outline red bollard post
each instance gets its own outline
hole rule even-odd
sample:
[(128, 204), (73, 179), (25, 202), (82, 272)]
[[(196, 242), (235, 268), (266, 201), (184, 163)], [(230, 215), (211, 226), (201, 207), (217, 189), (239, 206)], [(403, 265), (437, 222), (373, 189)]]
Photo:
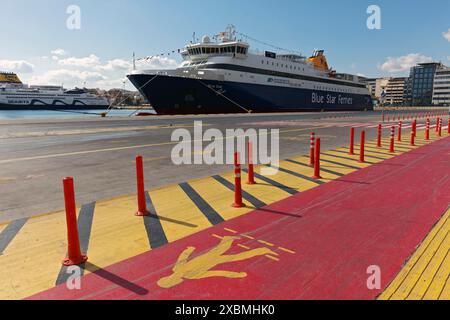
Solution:
[(349, 155), (354, 155), (354, 142), (355, 130), (356, 129), (352, 128), (350, 130), (350, 142), (349, 151)]
[(391, 128), (390, 145), (390, 152), (393, 153), (395, 152), (395, 145), (394, 147), (395, 139), (395, 128), (393, 125)]
[(136, 156), (136, 169), (137, 189), (138, 211), (134, 214), (137, 216), (148, 216), (149, 214), (146, 205), (145, 187), (144, 182), (143, 156)]
[(313, 167), (314, 167), (315, 163), (315, 134), (316, 133), (312, 132), (310, 138), (310, 166)]
[(360, 163), (364, 163), (365, 161), (365, 132), (363, 129), (361, 132), (360, 150), (360, 157), (359, 161)]
[(377, 147), (380, 148), (382, 147), (382, 125), (380, 124), (378, 125), (377, 138)]
[(398, 141), (402, 141), (402, 123), (400, 120), (398, 130), (398, 135), (397, 139)]
[(428, 140), (426, 141), (430, 140), (430, 121), (428, 118), (426, 121), (425, 139), (426, 140)]
[(315, 155), (315, 159), (314, 174), (313, 178), (315, 179), (319, 179), (323, 178), (320, 176), (320, 148), (321, 142), (320, 138), (317, 138), (316, 140)]
[(450, 134), (450, 117), (448, 120), (448, 130), (447, 128), (448, 132), (446, 133)]
[(255, 185), (256, 183), (254, 177), (254, 172), (253, 153), (253, 144), (250, 140), (247, 145), (248, 166), (248, 179), (247, 184), (250, 185)]
[(442, 118), (440, 118), (439, 121), (438, 136), (441, 137), (442, 137)]
[(415, 137), (417, 134), (417, 121), (416, 118), (413, 122), (412, 127), (412, 129)]
[(440, 118), (438, 117), (437, 116), (436, 123), (435, 132), (437, 133), (439, 129)]
[(75, 195), (74, 188), (74, 182), (72, 177), (68, 177), (63, 180), (64, 195), (66, 216), (67, 229), (68, 245), (68, 256), (62, 262), (64, 266), (81, 265), (87, 261), (87, 256), (81, 253), (78, 230), (76, 211)]
[(242, 200), (242, 196), (241, 175), (241, 166), (239, 160), (240, 154), (236, 151), (234, 155), (235, 176), (235, 199), (233, 205), (232, 203), (232, 207), (236, 208), (240, 208), (245, 207)]
[(412, 130), (411, 134), (410, 143), (411, 146), (415, 146), (415, 134)]

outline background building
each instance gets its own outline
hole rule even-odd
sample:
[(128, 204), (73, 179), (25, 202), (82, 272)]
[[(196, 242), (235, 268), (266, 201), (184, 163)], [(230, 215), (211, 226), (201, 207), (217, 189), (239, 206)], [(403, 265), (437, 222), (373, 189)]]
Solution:
[(386, 105), (399, 106), (404, 104), (405, 88), (405, 84), (407, 80), (407, 78), (405, 77), (397, 77), (393, 78), (390, 78), (387, 84), (386, 89), (386, 97), (384, 102)]
[(410, 94), (407, 100), (411, 105), (416, 106), (432, 106), (433, 90), (434, 80), (435, 74), (437, 69), (444, 66), (440, 63), (432, 63), (422, 63), (416, 66), (411, 68), (410, 75), (410, 88), (408, 88), (408, 94)]
[(375, 78), (369, 78), (365, 80), (365, 83), (371, 94), (374, 99), (375, 96), (376, 81), (377, 79)]
[(390, 78), (369, 78), (371, 79), (366, 79), (365, 82), (373, 98), (374, 99), (379, 101), (381, 96), (381, 93), (386, 90), (387, 86), (389, 82)]
[(436, 71), (434, 79), (433, 92), (432, 101), (433, 105), (445, 105), (450, 106), (450, 67), (440, 66)]

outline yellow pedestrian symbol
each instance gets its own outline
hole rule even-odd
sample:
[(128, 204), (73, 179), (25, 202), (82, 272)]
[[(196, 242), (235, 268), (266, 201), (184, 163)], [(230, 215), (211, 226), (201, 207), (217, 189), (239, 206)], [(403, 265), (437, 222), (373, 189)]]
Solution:
[(156, 283), (163, 288), (171, 288), (180, 284), (185, 280), (195, 280), (213, 277), (238, 278), (246, 278), (247, 272), (236, 272), (221, 270), (211, 270), (215, 267), (222, 264), (250, 259), (254, 257), (267, 255), (278, 256), (277, 253), (265, 247), (255, 249), (236, 254), (230, 255), (225, 254), (232, 246), (235, 241), (240, 239), (240, 237), (225, 236), (218, 245), (209, 251), (199, 256), (189, 260), (189, 258), (197, 248), (189, 247), (183, 251), (179, 257), (177, 262), (173, 269), (173, 274), (167, 277), (162, 278)]

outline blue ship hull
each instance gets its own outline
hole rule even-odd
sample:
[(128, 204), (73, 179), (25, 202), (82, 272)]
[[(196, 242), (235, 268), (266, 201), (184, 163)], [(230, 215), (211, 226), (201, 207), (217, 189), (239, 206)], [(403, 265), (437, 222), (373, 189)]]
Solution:
[(130, 80), (148, 100), (158, 114), (207, 114), (251, 112), (255, 113), (315, 111), (352, 111), (373, 110), (371, 95), (361, 95), (295, 88), (220, 81), (202, 80), (187, 78), (165, 76), (143, 75), (128, 75)]

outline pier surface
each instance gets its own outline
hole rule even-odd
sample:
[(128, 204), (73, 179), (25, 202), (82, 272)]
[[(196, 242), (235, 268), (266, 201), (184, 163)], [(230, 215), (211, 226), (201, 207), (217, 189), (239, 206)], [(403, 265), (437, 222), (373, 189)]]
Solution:
[[(442, 139), (432, 131), (430, 142), (423, 139), (424, 118), (419, 120), (416, 147), (409, 144), (410, 121), (404, 121), (404, 139), (396, 144), (396, 153), (389, 153), (387, 135), (394, 121), (384, 123), (382, 148), (376, 148), (375, 139), (380, 113), (355, 113), (192, 116), (131, 119), (87, 119), (32, 120), (19, 124), (13, 121), (2, 121), (0, 128), (0, 144), (5, 152), (0, 155), (0, 275), (0, 298), (13, 299), (32, 298), (172, 298), (189, 298), (201, 288), (205, 299), (224, 298), (359, 298), (368, 299), (435, 298), (448, 299), (449, 219), (449, 142), (446, 125)], [(280, 128), (280, 168), (277, 175), (270, 177), (262, 176), (258, 166), (255, 186), (243, 185), (245, 208), (237, 209), (231, 207), (233, 196), (233, 177), (230, 166), (175, 166), (170, 159), (171, 150), (176, 143), (170, 140), (173, 129), (183, 128), (192, 132), (194, 121), (202, 120), (204, 129), (261, 128)], [(90, 258), (82, 269), (83, 290), (67, 291), (65, 286), (70, 273), (60, 264), (67, 248), (61, 181), (64, 176), (75, 176), (81, 248)], [(147, 203), (152, 215), (141, 219), (134, 216), (137, 207), (134, 159), (136, 154), (144, 155)], [(348, 156), (349, 127), (367, 130), (366, 163), (358, 163), (358, 155)], [(310, 134), (313, 130), (322, 140), (322, 179), (313, 179), (308, 157)], [(382, 289), (367, 290), (367, 266), (378, 265), (382, 272)], [(171, 276), (171, 271), (182, 256), (194, 261), (194, 275)], [(224, 265), (206, 267), (210, 260), (201, 256), (215, 248), (225, 256)], [(281, 289), (287, 282), (301, 283), (301, 291), (290, 290), (288, 295)], [(285, 270), (268, 283), (266, 277), (273, 277), (275, 270)], [(335, 274), (327, 286), (325, 277), (329, 273)], [(230, 296), (216, 296), (217, 290)], [(268, 289), (257, 293), (260, 287)]]
[[(447, 240), (439, 240), (433, 235), (429, 241), (438, 251), (429, 250), (421, 266), (415, 266), (416, 276), (402, 276), (383, 298), (450, 299), (450, 282), (448, 278), (450, 215), (450, 178), (443, 179), (441, 172), (448, 170), (450, 137), (372, 166), (252, 212), (166, 246), (130, 259), (84, 278), (82, 290), (69, 290), (63, 285), (33, 297), (37, 299), (217, 299), (375, 299), (395, 278), (398, 272), (435, 225), (434, 234), (440, 233)], [(382, 273), (381, 288), (375, 291), (367, 287), (368, 269), (375, 265)], [(122, 283), (111, 281), (107, 274), (123, 279)], [(429, 264), (433, 264), (434, 273), (442, 277), (434, 277)], [(422, 184), (424, 174), (428, 183)], [(429, 243), (420, 249), (426, 251)], [(421, 198), (425, 194), (434, 196)]]
[[(377, 125), (381, 118), (381, 112), (358, 112), (354, 113), (336, 113), (314, 114), (309, 113), (287, 114), (197, 116), (178, 116), (135, 118), (94, 118), (38, 119), (14, 121), (0, 120), (0, 193), (2, 197), (0, 205), (0, 222), (29, 217), (37, 214), (59, 210), (62, 206), (61, 189), (61, 179), (67, 176), (75, 177), (78, 203), (85, 203), (135, 192), (133, 160), (138, 153), (145, 157), (146, 177), (146, 186), (151, 189), (171, 184), (184, 182), (190, 179), (210, 176), (229, 170), (230, 166), (210, 165), (175, 166), (170, 159), (171, 150), (178, 143), (171, 141), (171, 134), (175, 128), (185, 128), (193, 132), (194, 121), (203, 121), (204, 129), (215, 128), (221, 130), (239, 128), (269, 129), (274, 128), (280, 129), (280, 159), (286, 158), (296, 155), (309, 153), (310, 132), (314, 131), (322, 140), (322, 146), (324, 150), (343, 146), (348, 144), (350, 126), (367, 129), (368, 139), (375, 139)], [(404, 115), (418, 113), (413, 111), (405, 111)], [(385, 128), (383, 135), (389, 134), (389, 128)], [(392, 117), (402, 112), (392, 112)]]

